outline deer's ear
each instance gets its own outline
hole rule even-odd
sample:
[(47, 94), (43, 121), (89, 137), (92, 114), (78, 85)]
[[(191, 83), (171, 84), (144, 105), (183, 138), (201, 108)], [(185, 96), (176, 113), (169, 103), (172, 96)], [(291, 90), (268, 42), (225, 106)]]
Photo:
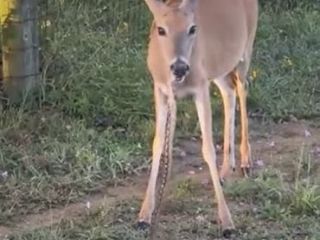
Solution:
[(161, 0), (145, 0), (146, 3), (149, 8), (149, 9), (152, 13), (154, 16), (159, 14), (159, 13), (163, 11), (163, 10), (166, 6), (164, 2)]
[(181, 8), (182, 10), (182, 8), (187, 10), (188, 11), (194, 11), (196, 8), (198, 1), (199, 0), (183, 0), (180, 5), (179, 8)]

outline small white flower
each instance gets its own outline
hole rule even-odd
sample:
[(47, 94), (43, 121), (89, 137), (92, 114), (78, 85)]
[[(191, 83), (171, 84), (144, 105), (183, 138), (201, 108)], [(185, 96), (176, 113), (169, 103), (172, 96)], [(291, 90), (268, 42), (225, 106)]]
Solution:
[(257, 159), (256, 164), (258, 167), (263, 167), (264, 165), (264, 164), (263, 160), (258, 160)]
[(88, 201), (86, 203), (86, 208), (89, 209), (91, 208), (91, 203), (92, 202)]
[(307, 128), (304, 132), (305, 133), (305, 137), (311, 137), (311, 134), (309, 130), (308, 132)]
[(200, 215), (196, 217), (196, 220), (199, 222), (204, 222), (205, 221), (205, 217), (201, 215)]
[(182, 157), (186, 157), (186, 155), (187, 155), (185, 151), (181, 150), (180, 153), (181, 158)]
[(271, 147), (274, 147), (275, 146), (275, 142), (273, 141), (269, 143), (270, 148)]
[(2, 178), (6, 179), (8, 177), (8, 173), (9, 172), (5, 171), (1, 173)]
[(2, 171), (4, 172), (0, 171), (0, 181), (6, 181), (8, 177), (8, 172), (6, 171)]
[(216, 144), (216, 149), (217, 151), (221, 151), (222, 150), (222, 146), (218, 144)]

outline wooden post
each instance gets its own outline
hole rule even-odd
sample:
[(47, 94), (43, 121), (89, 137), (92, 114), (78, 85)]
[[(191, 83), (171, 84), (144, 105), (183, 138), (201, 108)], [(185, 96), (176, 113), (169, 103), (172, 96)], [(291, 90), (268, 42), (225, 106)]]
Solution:
[(9, 98), (9, 103), (17, 103), (24, 99), (28, 94), (37, 81), (39, 74), (39, 44), (37, 28), (37, 21), (36, 0), (1, 0), (1, 7), (0, 9), (2, 33), (2, 50), (3, 72), (3, 86), (5, 95)]

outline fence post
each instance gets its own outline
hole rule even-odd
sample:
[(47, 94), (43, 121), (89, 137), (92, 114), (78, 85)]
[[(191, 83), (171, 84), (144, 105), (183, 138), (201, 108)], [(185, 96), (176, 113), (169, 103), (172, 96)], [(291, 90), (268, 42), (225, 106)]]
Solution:
[(37, 26), (37, 9), (36, 0), (1, 0), (1, 12), (5, 14), (1, 16), (2, 36), (2, 50), (3, 72), (3, 87), (4, 93), (8, 98), (10, 103), (17, 103), (26, 97), (37, 81), (39, 74), (39, 44)]

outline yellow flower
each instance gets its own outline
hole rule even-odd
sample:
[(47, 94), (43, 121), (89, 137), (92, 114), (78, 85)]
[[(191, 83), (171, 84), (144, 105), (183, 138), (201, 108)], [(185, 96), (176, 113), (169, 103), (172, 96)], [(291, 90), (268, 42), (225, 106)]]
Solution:
[(293, 66), (293, 63), (291, 59), (289, 58), (287, 58), (287, 62), (288, 66)]
[(289, 58), (291, 57), (285, 56), (283, 60), (282, 59), (282, 63), (283, 67), (292, 67), (294, 64), (292, 60)]
[(256, 80), (257, 79), (258, 71), (259, 70), (253, 69), (252, 74), (251, 73), (252, 80)]

